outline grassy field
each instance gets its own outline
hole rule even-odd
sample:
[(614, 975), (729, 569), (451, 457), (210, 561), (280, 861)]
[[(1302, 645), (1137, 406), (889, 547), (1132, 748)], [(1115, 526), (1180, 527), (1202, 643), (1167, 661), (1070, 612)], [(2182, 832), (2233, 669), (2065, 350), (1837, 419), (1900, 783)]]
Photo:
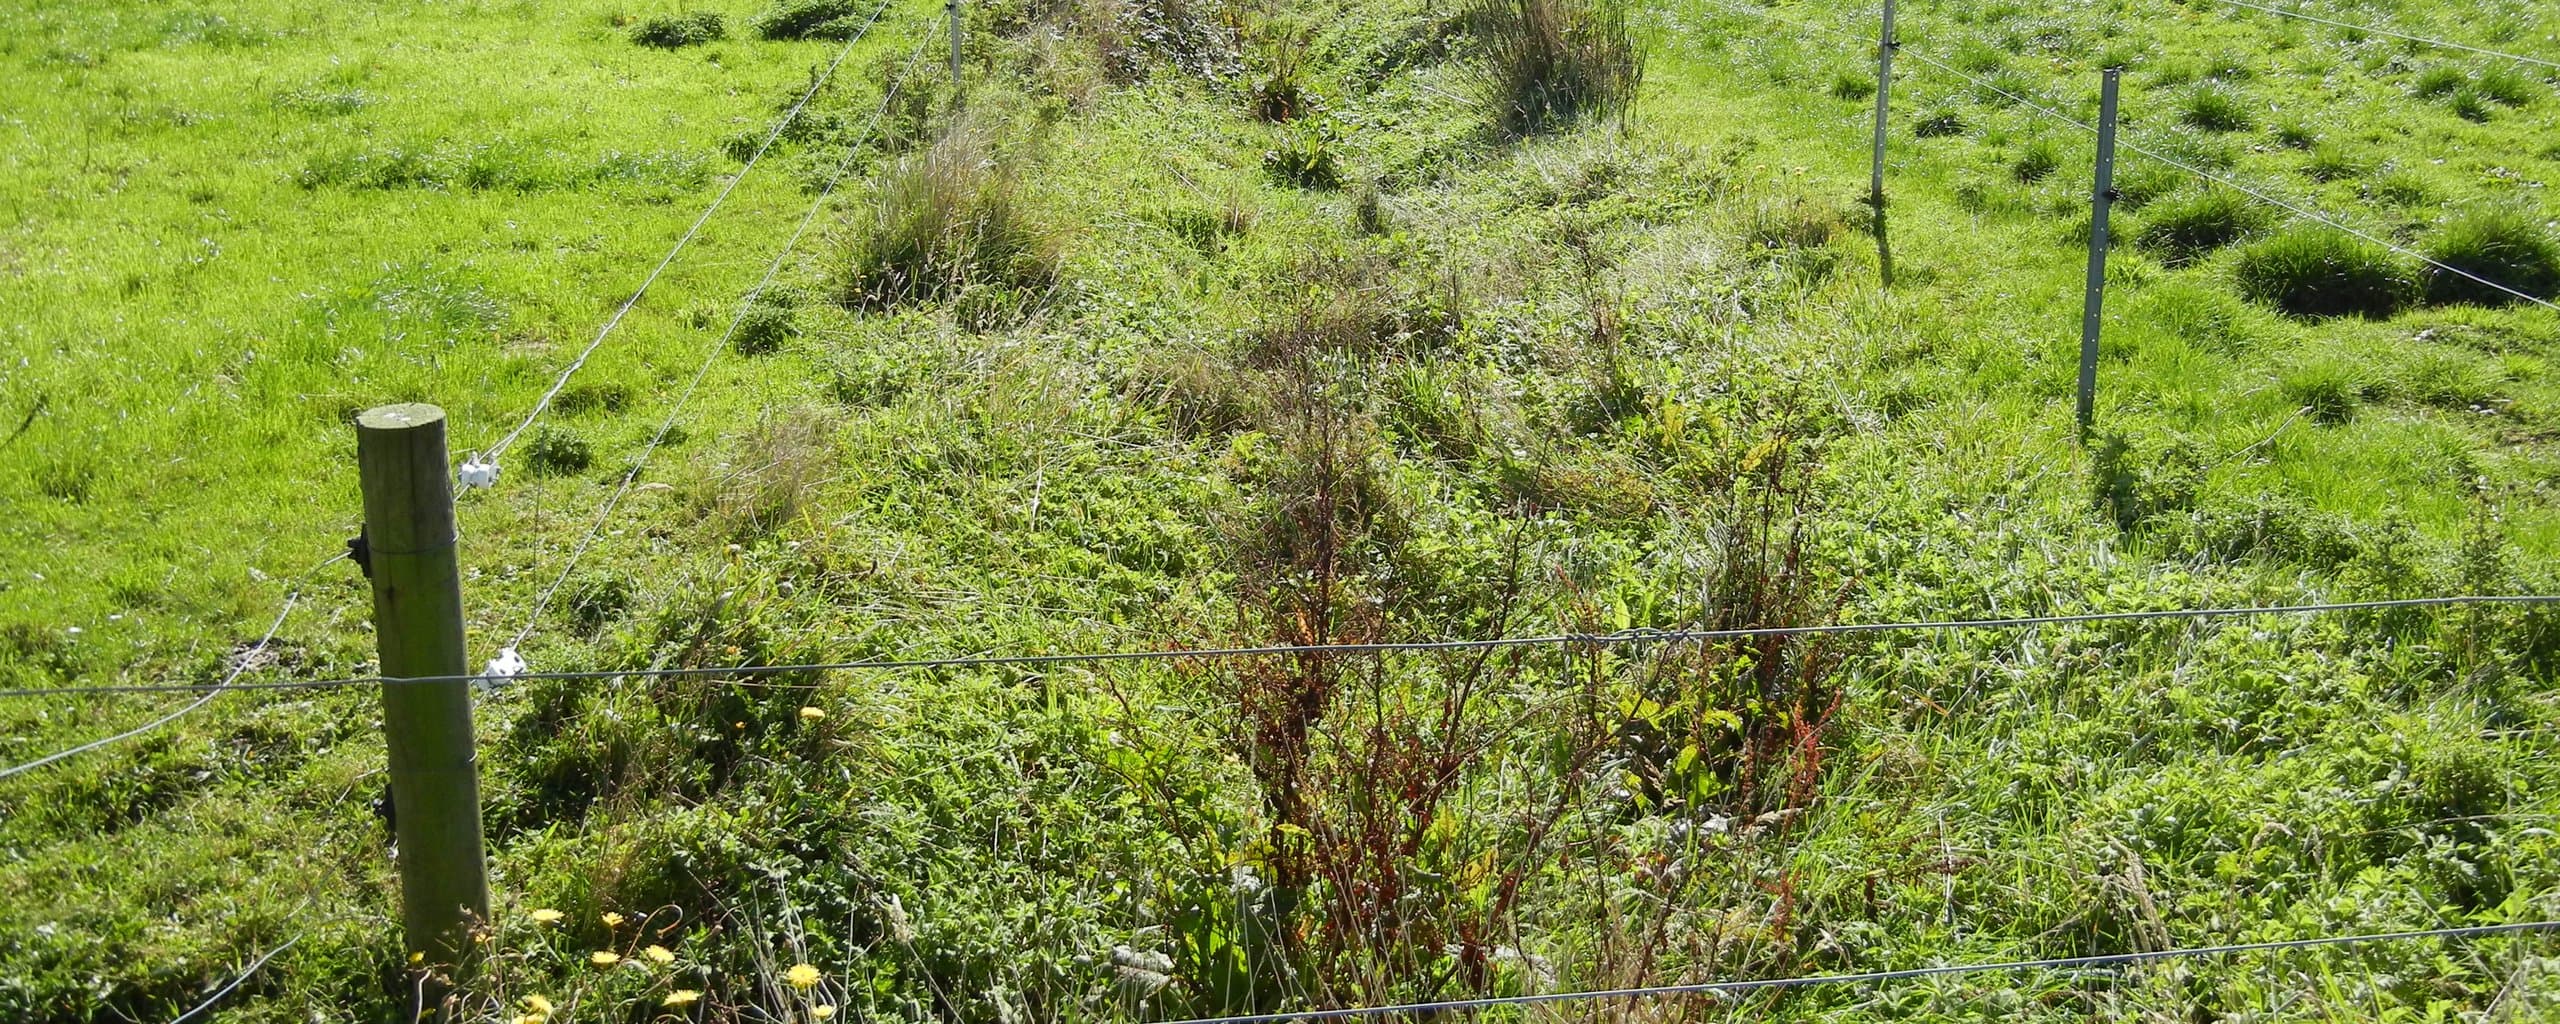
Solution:
[[(936, 5), (892, 5), (813, 102), (461, 512), (472, 656), (516, 638), (536, 670), (599, 670), (1926, 619), (2560, 590), (2560, 320), (2359, 251), (2310, 295), (2375, 294), (2372, 316), (2287, 313), (2286, 260), (2335, 240), (2154, 160), (2123, 167), (2097, 423), (2085, 447), (2071, 423), (2092, 144), (2025, 102), (2092, 119), (2100, 67), (2124, 66), (2127, 141), (2448, 260), (2469, 231), (2512, 241), (2497, 275), (2548, 298), (2560, 93), (2542, 68), (2197, 2), (1905, 6), (1886, 221), (1898, 280), (1882, 288), (1866, 191), (1873, 23), (1844, 6), (1142, 2), (973, 6), (965, 107), (943, 80)], [(470, 1020), (1127, 1020), (2091, 954), (2560, 917), (2553, 759), (2560, 624), (2544, 611), (2473, 608), (1716, 643), (502, 685), (479, 698), (497, 913)], [(719, 40), (648, 35), (664, 8), (573, 3), (45, 3), (0, 13), (0, 326), (0, 681), (14, 687), (337, 677), (370, 670), (369, 592), (336, 553), (357, 521), (350, 414), (393, 400), (444, 405), (459, 456), (513, 428), (844, 44), (763, 37), (760, 3), (718, 1)], [(292, 939), (221, 1006), (220, 1020), (391, 1019), (405, 1005), (376, 696), (361, 688), (229, 695), (153, 734), (0, 782), (0, 1020), (169, 1019)], [(2560, 1013), (2553, 940), (2526, 936), (1543, 1008), (1516, 1016), (1824, 1020), (2525, 1020)], [(2323, 11), (2340, 19), (2560, 60), (2547, 7), (2378, 0)], [(144, 722), (192, 697), (69, 697), (0, 701), (0, 761), (15, 763)], [(1508, 10), (1584, 24), (1533, 106), (1493, 70)], [(848, 151), (854, 171), (767, 296), (741, 302)], [(276, 644), (253, 643), (297, 589)]]

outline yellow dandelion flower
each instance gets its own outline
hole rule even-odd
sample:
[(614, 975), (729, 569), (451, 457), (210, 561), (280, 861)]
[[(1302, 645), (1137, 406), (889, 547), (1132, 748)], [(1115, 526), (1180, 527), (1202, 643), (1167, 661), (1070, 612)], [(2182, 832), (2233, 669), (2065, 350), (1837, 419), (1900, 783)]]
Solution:
[(412, 965), (424, 962), (425, 954), (421, 951), (414, 951), (409, 955), (408, 962)]
[(805, 990), (818, 984), (821, 979), (821, 973), (814, 967), (804, 963), (792, 967), (786, 973), (786, 978), (793, 987)]
[(651, 944), (643, 949), (642, 954), (645, 958), (656, 964), (663, 965), (671, 964), (675, 959), (675, 955), (668, 949), (660, 945)]
[(680, 989), (671, 992), (662, 999), (662, 1005), (669, 1007), (683, 1007), (691, 1005), (697, 1001), (701, 994), (698, 990)]
[(619, 962), (622, 958), (617, 954), (609, 951), (599, 950), (590, 954), (590, 962), (596, 966), (609, 967)]
[(529, 916), (536, 923), (548, 925), (560, 921), (564, 916), (562, 912), (552, 908), (540, 908), (532, 911)]
[(818, 1004), (811, 1008), (810, 1015), (813, 1020), (823, 1021), (831, 1019), (836, 1011), (836, 1007), (830, 1004)]
[(511, 1024), (547, 1024), (548, 1018), (533, 1014), (525, 1014), (514, 1018)]
[(531, 994), (524, 999), (524, 1004), (532, 1013), (547, 1017), (555, 1012), (555, 1006), (546, 996), (539, 994)]
[(800, 718), (809, 721), (822, 720), (827, 716), (827, 712), (821, 708), (813, 706), (803, 706), (798, 713)]
[(619, 927), (627, 919), (617, 912), (606, 912), (601, 917), (602, 922), (609, 928)]

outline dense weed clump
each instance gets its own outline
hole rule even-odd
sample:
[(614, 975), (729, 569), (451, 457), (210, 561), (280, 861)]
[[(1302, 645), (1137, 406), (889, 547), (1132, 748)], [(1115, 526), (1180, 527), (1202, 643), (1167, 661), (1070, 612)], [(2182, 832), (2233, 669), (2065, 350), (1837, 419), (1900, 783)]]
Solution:
[(1256, 47), (1258, 74), (1247, 90), (1247, 107), (1257, 119), (1270, 123), (1281, 123), (1294, 120), (1316, 109), (1316, 100), (1307, 81), (1309, 50), (1311, 31), (1298, 27), (1267, 23), (1256, 35), (1260, 44)]
[(593, 465), (593, 452), (585, 438), (570, 428), (546, 424), (534, 433), (527, 452), (527, 467), (538, 475), (567, 475), (585, 471)]
[(2385, 319), (2416, 299), (2420, 286), (2417, 275), (2389, 253), (2334, 230), (2305, 227), (2274, 236), (2243, 251), (2233, 271), (2243, 295), (2298, 317), (2356, 316)]
[(779, 0), (750, 20), (750, 29), (759, 37), (767, 40), (838, 39), (851, 38), (867, 19), (867, 12), (857, 0)]
[(1496, 129), (1514, 138), (1568, 125), (1583, 118), (1620, 111), (1633, 103), (1643, 75), (1646, 56), (1630, 32), (1626, 11), (1617, 0), (1482, 0), (1469, 12), (1483, 48), (1477, 84), (1493, 113)]
[(741, 355), (752, 356), (768, 354), (777, 350), (786, 342), (800, 333), (796, 304), (792, 295), (766, 292), (756, 296), (740, 313), (731, 340), (732, 349)]
[(2428, 258), (2441, 266), (2429, 266), (2425, 292), (2428, 303), (2497, 306), (2524, 301), (2513, 293), (2485, 284), (2483, 280), (2548, 301), (2560, 292), (2560, 244), (2545, 227), (2526, 214), (2510, 209), (2487, 209), (2464, 214), (2445, 227), (2425, 252)]
[(1968, 123), (1960, 111), (1949, 108), (1941, 108), (1922, 113), (1914, 122), (1914, 136), (1925, 139), (1958, 136), (1968, 130)]
[(712, 11), (700, 11), (690, 13), (652, 17), (635, 26), (631, 33), (631, 39), (635, 44), (657, 48), (672, 49), (722, 40), (726, 35), (726, 25), (722, 14)]
[(835, 283), (839, 301), (854, 308), (875, 308), (959, 298), (974, 291), (996, 290), (1027, 304), (1056, 281), (1059, 257), (1054, 240), (1026, 209), (1020, 184), (1011, 166), (992, 152), (980, 129), (958, 124), (930, 146), (902, 158), (884, 170), (871, 211), (854, 227), (854, 237)]
[(1335, 145), (1337, 130), (1328, 119), (1317, 119), (1282, 129), (1271, 148), (1265, 151), (1263, 161), (1264, 170), (1275, 182), (1300, 188), (1326, 190), (1338, 189), (1343, 183), (1343, 174)]

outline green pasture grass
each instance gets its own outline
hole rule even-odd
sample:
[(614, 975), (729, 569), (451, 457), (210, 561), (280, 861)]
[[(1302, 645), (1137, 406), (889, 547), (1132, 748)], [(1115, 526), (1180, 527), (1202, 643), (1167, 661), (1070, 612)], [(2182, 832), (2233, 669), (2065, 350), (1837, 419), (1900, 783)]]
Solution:
[[(822, 298), (876, 202), (878, 153), (687, 413), (526, 646), (536, 668), (802, 661), (1221, 643), (1241, 638), (1237, 548), (1284, 457), (1238, 364), (1311, 293), (1375, 296), (1385, 328), (1326, 381), (1385, 437), (1374, 480), (1398, 513), (1395, 626), (1425, 636), (1490, 629), (1481, 595), (1516, 539), (1536, 569), (1517, 631), (1678, 625), (1708, 605), (1717, 495), (1697, 474), (1801, 402), (1823, 423), (1822, 559), (1869, 621), (2550, 587), (2556, 330), (2544, 311), (2444, 306), (2380, 320), (2296, 321), (2237, 295), (2228, 253), (2177, 266), (2117, 250), (2094, 439), (2073, 437), (2086, 141), (1920, 69), (1897, 78), (1889, 229), (1900, 281), (1882, 290), (1863, 208), (1867, 108), (1836, 95), (1840, 48), (1691, 3), (1640, 16), (1653, 56), (1629, 121), (1497, 144), (1427, 11), (1345, 3), (1302, 83), (1341, 126), (1339, 191), (1273, 180), (1262, 156), (1300, 129), (1260, 123), (1239, 91), (1178, 73), (1094, 86), (1069, 53), (1009, 81), (1016, 53), (989, 43), (971, 109), (1009, 120), (1020, 201), (1059, 231), (1056, 287), (1017, 316), (976, 320), (957, 302), (852, 310)], [(463, 451), (506, 429), (734, 168), (724, 144), (767, 123), (832, 44), (730, 40), (672, 51), (634, 45), (610, 5), (421, 4), (377, 10), (278, 3), (175, 18), (155, 6), (42, 6), (8, 16), (13, 232), (1, 237), (2, 421), (42, 408), (0, 455), (0, 627), (11, 685), (215, 679), (301, 573), (353, 532), (350, 412), (394, 399), (445, 404)], [(1595, 857), (1538, 882), (1517, 920), (1565, 986), (2043, 956), (2549, 916), (2549, 668), (2465, 646), (2537, 635), (2510, 613), (1877, 638), (1852, 647), (1843, 728), (1807, 814), (1712, 846), (1686, 927), (1728, 938), (1637, 974), (1611, 951), (1622, 864)], [(576, 989), (642, 1012), (675, 986), (800, 1012), (759, 957), (819, 964), (848, 1016), (1129, 1017), (1111, 947), (1168, 948), (1183, 934), (1256, 965), (1249, 928), (1214, 923), (1267, 824), (1218, 696), (1231, 668), (1069, 668), (794, 677), (792, 691), (714, 684), (520, 684), (483, 697), (480, 718), (510, 1011)], [(0, 1005), (31, 1021), (174, 1015), (261, 950), (303, 937), (229, 1006), (243, 1021), (387, 1016), (398, 956), (370, 694), (232, 695), (161, 733), (0, 787)], [(2395, 49), (2191, 4), (2059, 9), (1945, 3), (1913, 12), (1908, 38), (2088, 113), (2099, 60), (2135, 55), (2132, 134), (2391, 232), (2482, 202), (2521, 202), (2560, 165), (2524, 141), (2542, 98), (2479, 123), (2409, 97), (2412, 62)], [(512, 458), (502, 487), (461, 500), (473, 655), (512, 637), (799, 212), (820, 146), (771, 156)], [(1785, 1020), (2089, 1019), (2197, 1009), (2330, 1021), (2480, 1010), (2512, 976), (2527, 1008), (2548, 1008), (2548, 981), (2510, 971), (2544, 939), (2131, 970), (2102, 987), (2032, 974), (1817, 993), (1745, 1008)], [(2302, 174), (2279, 138), (2171, 128), (2208, 78), (2424, 184), (2390, 208)], [(305, 678), (367, 669), (366, 591), (343, 563), (308, 587), (271, 667)], [(154, 703), (98, 698), (0, 707), (12, 761), (137, 722)], [(1590, 848), (1680, 858), (1668, 815), (1621, 785), (1588, 796)], [(1469, 777), (1474, 806), (1521, 811), (1546, 794), (1536, 732)], [(856, 56), (819, 116), (857, 124), (922, 8)], [(596, 972), (585, 953), (640, 945), (607, 911), (664, 922), (675, 966)], [(1538, 655), (1497, 706), (1630, 663)], [(1148, 1013), (1251, 1008), (1204, 982)], [(1325, 979), (1340, 999), (1421, 994), (1388, 981)], [(1381, 673), (1423, 693), (1449, 667), (1414, 658)], [(2467, 19), (2404, 2), (2412, 26), (2461, 36)], [(1453, 814), (1450, 831), (1501, 837), (1508, 813)]]

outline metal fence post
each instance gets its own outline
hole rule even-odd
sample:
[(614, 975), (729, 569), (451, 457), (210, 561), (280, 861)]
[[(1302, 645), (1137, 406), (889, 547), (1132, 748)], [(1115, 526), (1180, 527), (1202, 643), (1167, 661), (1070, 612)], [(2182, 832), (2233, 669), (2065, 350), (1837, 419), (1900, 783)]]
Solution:
[(950, 46), (949, 69), (956, 104), (962, 89), (962, 14), (960, 0), (946, 0), (946, 8)]
[(2093, 425), (2097, 367), (2106, 277), (2106, 261), (2109, 244), (2109, 214), (2116, 195), (2112, 182), (2115, 158), (2120, 68), (2107, 68), (2103, 73), (2099, 135), (2092, 206), (2092, 220), (2077, 394), (2077, 423), (2080, 437), (2085, 444)]
[(1887, 235), (1885, 172), (1893, 56), (1899, 45), (1895, 29), (1895, 0), (1884, 0), (1877, 58), (1877, 83), (1870, 202), (1873, 211), (1882, 282), (1889, 287), (1893, 281), (1893, 263)]
[[(457, 980), (473, 959), (472, 926), (489, 918), (489, 901), (469, 686), (459, 678), (467, 674), (445, 413), (433, 405), (403, 404), (370, 409), (357, 417), (357, 450), (366, 529), (357, 553), (372, 584), (382, 689), (382, 703), (406, 952), (420, 955), (416, 968)], [(434, 1008), (442, 984), (431, 977), (424, 1010)], [(450, 681), (412, 683), (399, 680), (450, 676)]]

